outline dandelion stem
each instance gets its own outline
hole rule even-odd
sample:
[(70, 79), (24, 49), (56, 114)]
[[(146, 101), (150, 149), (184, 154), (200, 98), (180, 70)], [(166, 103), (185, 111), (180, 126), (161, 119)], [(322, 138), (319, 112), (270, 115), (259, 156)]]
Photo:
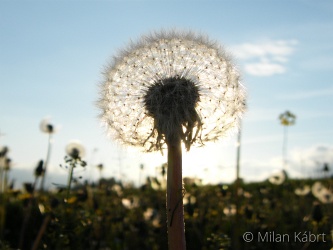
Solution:
[(239, 228), (240, 218), (240, 200), (241, 198), (239, 194), (240, 184), (241, 181), (240, 176), (240, 164), (241, 144), (241, 134), (242, 136), (241, 129), (241, 120), (240, 123), (240, 127), (238, 132), (237, 141), (236, 163), (236, 172), (235, 191), (236, 211), (235, 223), (234, 232), (234, 249), (238, 249), (240, 248), (239, 241), (240, 232)]
[(183, 202), (183, 198), (182, 171), (182, 156), (181, 143), (180, 139), (175, 142), (166, 144), (168, 145), (168, 159), (167, 182), (167, 204), (168, 236), (168, 244), (170, 250), (181, 250), (186, 249), (185, 232), (184, 217)]
[(32, 250), (37, 250), (43, 235), (44, 235), (45, 232), (47, 228), (47, 226), (51, 219), (51, 215), (49, 214), (44, 218), (43, 223), (38, 233), (37, 237), (34, 242), (32, 248)]
[(282, 149), (283, 159), (283, 168), (285, 171), (287, 164), (287, 138), (288, 140), (287, 133), (287, 126), (284, 126), (283, 139), (283, 145)]
[(1, 194), (1, 191), (0, 194), (0, 241), (3, 240), (4, 234), (5, 225), (6, 213), (6, 208), (7, 198), (6, 193)]
[(73, 175), (73, 171), (75, 166), (75, 164), (73, 161), (70, 165), (70, 171), (68, 179), (67, 189), (67, 193), (66, 198), (68, 203), (68, 201), (70, 192), (72, 179)]
[(44, 186), (46, 173), (48, 164), (50, 157), (52, 142), (52, 133), (49, 133), (48, 144), (47, 154), (46, 157), (44, 167), (43, 173), (41, 181), (40, 190), (42, 193), (44, 190)]

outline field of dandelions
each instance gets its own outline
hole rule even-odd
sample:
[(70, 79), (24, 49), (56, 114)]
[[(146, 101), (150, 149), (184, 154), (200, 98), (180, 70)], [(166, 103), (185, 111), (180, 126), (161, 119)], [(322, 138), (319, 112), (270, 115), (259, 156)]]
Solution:
[[(149, 176), (144, 185), (137, 187), (123, 183), (120, 179), (104, 178), (94, 182), (75, 178), (75, 170), (92, 166), (84, 160), (85, 153), (84, 146), (77, 141), (67, 144), (61, 167), (68, 170), (67, 185), (57, 187), (56, 191), (45, 190), (44, 185), (51, 149), (51, 140), (56, 128), (45, 119), (41, 124), (41, 130), (49, 135), (49, 140), (46, 158), (38, 163), (35, 169), (31, 169), (31, 183), (24, 183), (23, 188), (11, 186), (11, 162), (7, 146), (0, 149), (0, 249), (35, 250), (39, 249), (72, 250), (150, 250), (167, 249), (171, 250), (264, 249), (303, 249), (332, 249), (333, 225), (333, 197), (329, 166), (324, 167), (323, 178), (298, 180), (289, 179), (285, 170), (260, 183), (244, 183), (239, 177), (234, 183), (214, 185), (202, 185), (199, 180), (187, 178), (182, 180), (182, 143), (189, 152), (192, 145), (203, 146), (205, 142), (215, 141), (239, 126), (242, 116), (246, 109), (246, 95), (239, 73), (227, 52), (216, 42), (194, 32), (162, 31), (146, 35), (119, 52), (105, 69), (103, 82), (100, 86), (100, 97), (97, 104), (100, 110), (100, 118), (109, 134), (114, 140), (129, 146), (137, 146), (147, 152), (167, 149), (167, 164), (162, 165), (156, 176)], [(279, 117), (286, 136), (287, 127), (295, 123), (296, 116), (287, 110)], [(286, 164), (286, 140), (284, 140), (283, 159)], [(98, 168), (102, 171), (104, 165), (99, 163)]]
[[(126, 185), (114, 178), (104, 178), (92, 183), (86, 180), (74, 179), (71, 175), (71, 167), (78, 168), (86, 167), (86, 163), (79, 156), (84, 153), (82, 145), (76, 142), (68, 145), (66, 149), (66, 157), (63, 161), (68, 168), (68, 185), (59, 187), (54, 191), (43, 190), (40, 185), (43, 174), (43, 161), (39, 162), (31, 172), (31, 183), (26, 183), (21, 187), (14, 187), (10, 185), (13, 176), (9, 175), (11, 168), (9, 157), (10, 153), (6, 147), (1, 148), (1, 191), (0, 198), (1, 234), (0, 249), (112, 249), (167, 249), (166, 214), (165, 204), (166, 164), (162, 165), (157, 175), (148, 177), (144, 185), (137, 187)], [(183, 199), (185, 216), (187, 249), (316, 249), (331, 249), (332, 243), (333, 208), (332, 179), (327, 176), (329, 169), (324, 168), (322, 178), (297, 180), (289, 179), (286, 172), (282, 172), (260, 183), (240, 183), (236, 193), (236, 184), (202, 185), (199, 180), (184, 178), (186, 193)], [(301, 233), (300, 240), (304, 233), (323, 234), (316, 242), (301, 241), (277, 242), (268, 238), (263, 243), (256, 240), (247, 243), (242, 236), (248, 231), (255, 235), (269, 233), (294, 235), (295, 232)], [(239, 242), (236, 248), (234, 242)]]

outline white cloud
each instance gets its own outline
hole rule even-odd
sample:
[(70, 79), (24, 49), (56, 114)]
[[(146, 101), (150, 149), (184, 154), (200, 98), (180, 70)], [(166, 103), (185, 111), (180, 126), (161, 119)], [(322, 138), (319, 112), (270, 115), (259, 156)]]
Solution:
[(296, 171), (298, 171), (301, 176), (306, 177), (323, 177), (324, 173), (323, 170), (324, 164), (328, 164), (330, 168), (330, 172), (332, 175), (333, 153), (333, 145), (316, 145), (306, 148), (299, 148), (295, 149), (290, 152), (289, 161), (290, 168)]
[(239, 60), (244, 61), (244, 70), (248, 73), (252, 75), (259, 76), (270, 76), (276, 74), (282, 74), (286, 72), (285, 64), (288, 62), (290, 56), (294, 51), (294, 47), (298, 44), (297, 40), (278, 40), (274, 41), (267, 41), (256, 43), (246, 43), (234, 46), (232, 49), (234, 54)]
[(234, 55), (241, 59), (249, 59), (255, 57), (277, 56), (280, 57), (288, 56), (293, 53), (294, 48), (293, 47), (299, 43), (295, 40), (279, 40), (275, 41), (268, 41), (257, 43), (245, 43), (234, 47)]
[(249, 63), (245, 64), (245, 68), (244, 66), (246, 72), (252, 75), (259, 76), (268, 76), (276, 74), (281, 74), (285, 72), (286, 71), (285, 67), (280, 64), (268, 62), (267, 61), (265, 62), (253, 63)]
[[(274, 174), (284, 169), (286, 170), (289, 178), (321, 178), (333, 175), (333, 145), (315, 145), (307, 148), (297, 148), (290, 151), (287, 161), (287, 165), (283, 168), (283, 161), (282, 156), (273, 156), (265, 160), (259, 159), (249, 159), (251, 160), (243, 159), (241, 162), (241, 176), (246, 182), (257, 181), (264, 181)], [(329, 172), (325, 174), (323, 169), (325, 162), (329, 167)]]
[(291, 152), (291, 156), (293, 161), (301, 160), (305, 165), (309, 166), (313, 166), (315, 164), (322, 163), (333, 163), (333, 146), (327, 145), (316, 145), (311, 147), (303, 149), (296, 149)]

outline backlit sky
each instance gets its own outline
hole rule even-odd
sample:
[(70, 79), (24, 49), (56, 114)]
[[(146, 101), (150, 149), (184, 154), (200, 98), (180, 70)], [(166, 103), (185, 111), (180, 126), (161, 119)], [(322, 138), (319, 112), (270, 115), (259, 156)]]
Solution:
[[(90, 164), (86, 171), (79, 173), (92, 180), (99, 176), (94, 165), (104, 163), (103, 177), (119, 176), (128, 181), (139, 182), (140, 175), (139, 166), (145, 164), (142, 176), (155, 175), (156, 168), (167, 160), (159, 154), (140, 154), (140, 149), (119, 147), (106, 137), (97, 117), (99, 112), (94, 103), (98, 98), (98, 85), (102, 78), (101, 72), (116, 51), (141, 35), (155, 30), (172, 28), (189, 29), (203, 33), (222, 43), (227, 51), (231, 52), (242, 74), (242, 81), (248, 91), (248, 110), (243, 119), (241, 158), (241, 177), (248, 181), (263, 180), (274, 172), (282, 169), (282, 149), (283, 129), (278, 120), (279, 115), (288, 109), (297, 116), (296, 124), (288, 128), (288, 172), (294, 177), (319, 175), (318, 169), (326, 162), (333, 166), (333, 2), (328, 0), (314, 1), (297, 0), (201, 1), (30, 1), (0, 0), (0, 108), (0, 146), (8, 145), (13, 163), (11, 177), (23, 181), (33, 181), (32, 172), (38, 161), (46, 157), (47, 135), (40, 131), (39, 124), (43, 118), (49, 117), (58, 130), (54, 138), (47, 182), (66, 183), (67, 173), (58, 166), (64, 163), (65, 146), (72, 139), (80, 140), (88, 151), (85, 158)], [(217, 143), (208, 145), (204, 148), (194, 149), (184, 155), (184, 176), (198, 177), (210, 182), (232, 181), (235, 177), (236, 151), (236, 134)]]

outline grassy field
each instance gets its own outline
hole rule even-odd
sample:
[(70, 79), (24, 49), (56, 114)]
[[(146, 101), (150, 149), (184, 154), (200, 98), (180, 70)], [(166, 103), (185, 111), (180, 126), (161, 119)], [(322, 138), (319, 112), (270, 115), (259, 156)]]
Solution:
[[(125, 186), (119, 181), (102, 179), (96, 184), (74, 182), (67, 199), (66, 188), (59, 187), (56, 192), (40, 192), (27, 185), (25, 190), (7, 190), (1, 194), (1, 236), (0, 249), (113, 249), (167, 249), (167, 240), (164, 181), (161, 177), (147, 179), (147, 183), (139, 188), (131, 186)], [(294, 180), (286, 178), (283, 182), (239, 183), (215, 185), (201, 185), (195, 181), (185, 180), (184, 206), (187, 249), (191, 250), (226, 249), (323, 249), (328, 250), (332, 248), (333, 202), (331, 189), (332, 179), (309, 180)]]

